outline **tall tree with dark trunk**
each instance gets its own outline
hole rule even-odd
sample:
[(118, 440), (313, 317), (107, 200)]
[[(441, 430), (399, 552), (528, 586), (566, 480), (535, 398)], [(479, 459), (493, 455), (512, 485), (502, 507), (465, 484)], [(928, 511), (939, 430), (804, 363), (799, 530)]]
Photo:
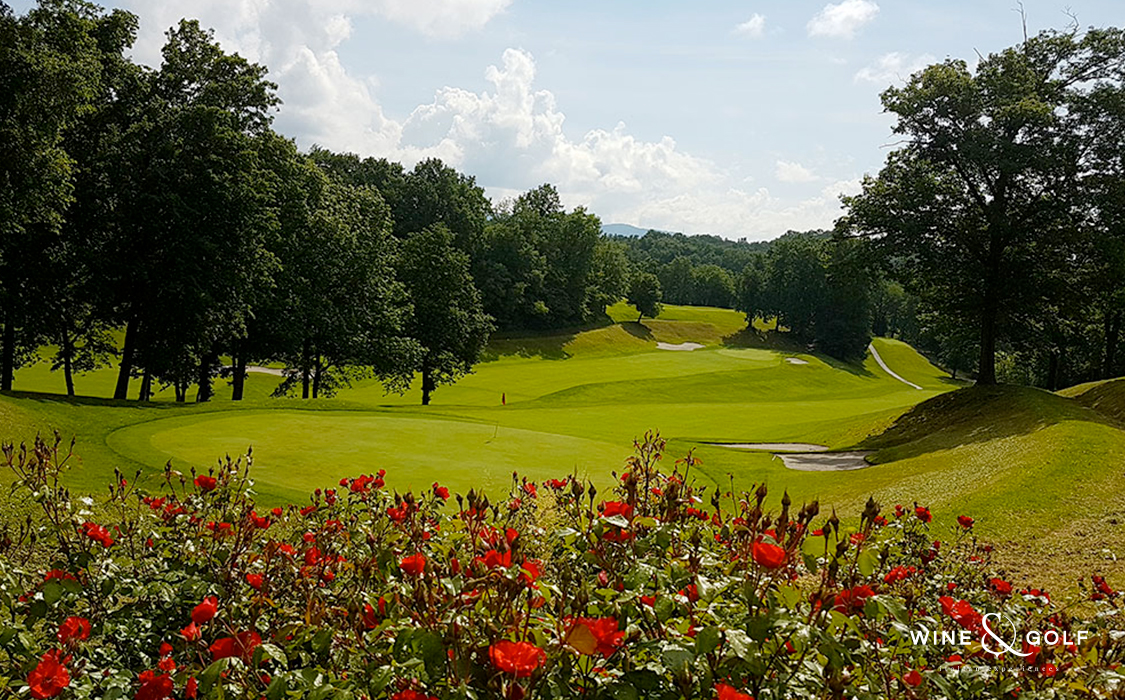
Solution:
[(0, 3), (0, 325), (0, 390), (11, 390), (16, 367), (31, 357), (41, 335), (41, 316), (47, 313), (42, 292), (52, 266), (50, 252), (58, 242), (65, 211), (72, 200), (72, 160), (61, 146), (64, 133), (92, 103), (101, 75), (97, 34), (99, 24), (108, 20), (97, 7), (80, 1), (47, 2), (17, 18), (8, 5)]
[(1077, 228), (1067, 204), (1079, 170), (1078, 148), (1067, 107), (1099, 80), (1121, 80), (1125, 37), (1119, 29), (1092, 29), (1084, 33), (1048, 31), (981, 60), (973, 72), (963, 60), (948, 60), (915, 73), (904, 87), (887, 89), (882, 96), (884, 107), (898, 118), (894, 130), (906, 143), (891, 154), (878, 178), (865, 178), (861, 195), (843, 198), (849, 212), (840, 222), (841, 231), (873, 239), (891, 262), (891, 272), (933, 308), (973, 319), (979, 336), (978, 384), (995, 384), (997, 344), (1018, 324), (1017, 315), (1045, 304), (1042, 280), (1070, 264)]
[(405, 328), (412, 308), (405, 288), (395, 277), (396, 242), (390, 233), (390, 211), (376, 190), (366, 186), (353, 187), (330, 178), (312, 162), (298, 156), (291, 143), (276, 139), (270, 149), (270, 167), (274, 174), (279, 229), (266, 245), (278, 265), (272, 285), (257, 295), (241, 358), (282, 360), (290, 368), (275, 393), (282, 396), (299, 388), (302, 398), (329, 396), (356, 376), (375, 375), (391, 390), (401, 390), (408, 386), (417, 362), (417, 343), (406, 336)]
[(398, 268), (399, 278), (405, 284), (413, 305), (413, 313), (407, 325), (407, 334), (421, 346), (417, 368), (421, 380), (422, 404), (429, 405), (434, 390), (441, 385), (452, 383), (471, 371), (486, 346), (492, 327), (492, 319), (484, 313), (479, 293), (472, 281), (469, 256), (456, 247), (453, 234), (439, 224), (410, 235), (403, 243)]
[(200, 384), (197, 400), (209, 400), (219, 347), (244, 334), (250, 289), (268, 280), (271, 262), (262, 245), (273, 222), (258, 152), (259, 141), (267, 136), (276, 87), (265, 79), (265, 68), (224, 52), (195, 21), (185, 21), (169, 32), (160, 71), (148, 77), (149, 100), (122, 140), (117, 164), (122, 203), (114, 231), (100, 259), (105, 261), (104, 277), (115, 290), (117, 312), (126, 329), (115, 398), (126, 398), (130, 377), (139, 365), (148, 376), (176, 387), (177, 399), (184, 400), (190, 383)]

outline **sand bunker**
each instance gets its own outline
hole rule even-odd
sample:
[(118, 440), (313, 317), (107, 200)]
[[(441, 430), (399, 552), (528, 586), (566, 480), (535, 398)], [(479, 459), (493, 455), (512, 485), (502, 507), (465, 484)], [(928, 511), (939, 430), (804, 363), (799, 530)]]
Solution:
[(787, 468), (800, 471), (842, 471), (863, 469), (871, 465), (864, 459), (871, 451), (853, 451), (845, 452), (814, 454), (776, 454), (775, 456), (781, 459)]
[(803, 359), (792, 357), (787, 357), (785, 361), (790, 364), (797, 365), (806, 365), (809, 363)]
[(662, 342), (657, 342), (657, 348), (662, 350), (677, 351), (691, 351), (705, 347), (704, 345), (692, 342), (685, 342), (678, 344), (673, 344)]
[(735, 449), (772, 452), (801, 453), (808, 453), (827, 452), (829, 448), (826, 446), (807, 443), (706, 443), (710, 445)]

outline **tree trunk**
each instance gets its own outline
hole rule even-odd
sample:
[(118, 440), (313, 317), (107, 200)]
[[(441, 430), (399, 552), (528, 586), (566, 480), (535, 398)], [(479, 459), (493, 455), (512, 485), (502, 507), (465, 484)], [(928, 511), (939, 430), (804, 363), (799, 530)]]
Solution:
[(1105, 345), (1103, 377), (1107, 379), (1116, 376), (1116, 356), (1122, 323), (1122, 315), (1119, 310), (1106, 315), (1105, 326)]
[(7, 391), (12, 391), (14, 375), (15, 339), (14, 324), (9, 316), (5, 321), (2, 340), (2, 348), (0, 348), (0, 390)]
[(64, 376), (67, 390), (67, 395), (71, 397), (75, 396), (75, 390), (73, 378), (73, 365), (74, 345), (69, 333), (64, 325), (60, 342), (60, 354), (62, 355)]
[(188, 388), (187, 382), (182, 380), (177, 380), (174, 382), (175, 392), (175, 399), (177, 403), (182, 403), (186, 402), (186, 396)]
[(422, 405), (430, 405), (430, 396), (435, 387), (432, 375), (432, 370), (428, 364), (424, 363), (422, 369)]
[(213, 351), (209, 351), (202, 356), (200, 360), (198, 377), (197, 382), (198, 388), (196, 402), (201, 403), (210, 401), (213, 397), (214, 392), (213, 388), (212, 367), (217, 361), (217, 354)]
[(146, 369), (143, 374), (138, 401), (146, 402), (151, 401), (152, 395), (152, 379), (151, 372)]
[(129, 321), (127, 325), (125, 338), (114, 396), (115, 400), (127, 400), (130, 379), (137, 340), (139, 322), (134, 315)]
[(302, 370), (302, 399), (308, 399), (310, 392), (310, 373), (311, 369), (310, 344), (307, 338), (303, 342), (301, 372)]
[(317, 355), (314, 362), (312, 380), (312, 398), (315, 399), (319, 398), (323, 368), (320, 355)]
[(1049, 360), (1047, 384), (1047, 389), (1051, 391), (1056, 391), (1059, 387), (1060, 361), (1060, 351), (1054, 350), (1049, 353)]
[(981, 320), (980, 351), (976, 385), (993, 385), (997, 384), (995, 368), (996, 336), (996, 328), (997, 314), (995, 308), (989, 306), (982, 314)]
[(247, 363), (244, 355), (234, 359), (232, 363), (232, 401), (239, 401), (243, 399), (246, 374), (246, 367)]
[(641, 313), (638, 317), (637, 323), (639, 324), (643, 318), (644, 313), (642, 311)]

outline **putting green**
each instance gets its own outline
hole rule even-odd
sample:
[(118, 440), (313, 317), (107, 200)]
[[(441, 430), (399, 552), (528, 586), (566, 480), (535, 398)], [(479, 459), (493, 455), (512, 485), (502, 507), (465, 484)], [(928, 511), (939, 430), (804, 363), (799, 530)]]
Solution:
[(303, 499), (315, 488), (330, 486), (343, 477), (385, 469), (394, 488), (425, 491), (435, 480), (464, 494), (470, 488), (483, 489), (498, 498), (507, 492), (514, 471), (535, 481), (576, 473), (582, 477), (593, 476), (604, 485), (608, 475), (606, 465), (622, 465), (630, 446), (480, 422), (353, 412), (272, 410), (171, 418), (123, 428), (107, 437), (110, 448), (143, 462), (158, 458), (206, 469), (219, 455), (240, 453), (254, 445), (254, 476), (262, 491), (279, 497)]

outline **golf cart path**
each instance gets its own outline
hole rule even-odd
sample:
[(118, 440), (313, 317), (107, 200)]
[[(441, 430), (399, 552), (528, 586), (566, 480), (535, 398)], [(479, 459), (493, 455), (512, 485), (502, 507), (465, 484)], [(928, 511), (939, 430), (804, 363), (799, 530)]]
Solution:
[(892, 377), (901, 382), (918, 390), (922, 390), (924, 388), (905, 379), (890, 369), (881, 357), (875, 347), (873, 343), (870, 343), (868, 349), (880, 367)]

